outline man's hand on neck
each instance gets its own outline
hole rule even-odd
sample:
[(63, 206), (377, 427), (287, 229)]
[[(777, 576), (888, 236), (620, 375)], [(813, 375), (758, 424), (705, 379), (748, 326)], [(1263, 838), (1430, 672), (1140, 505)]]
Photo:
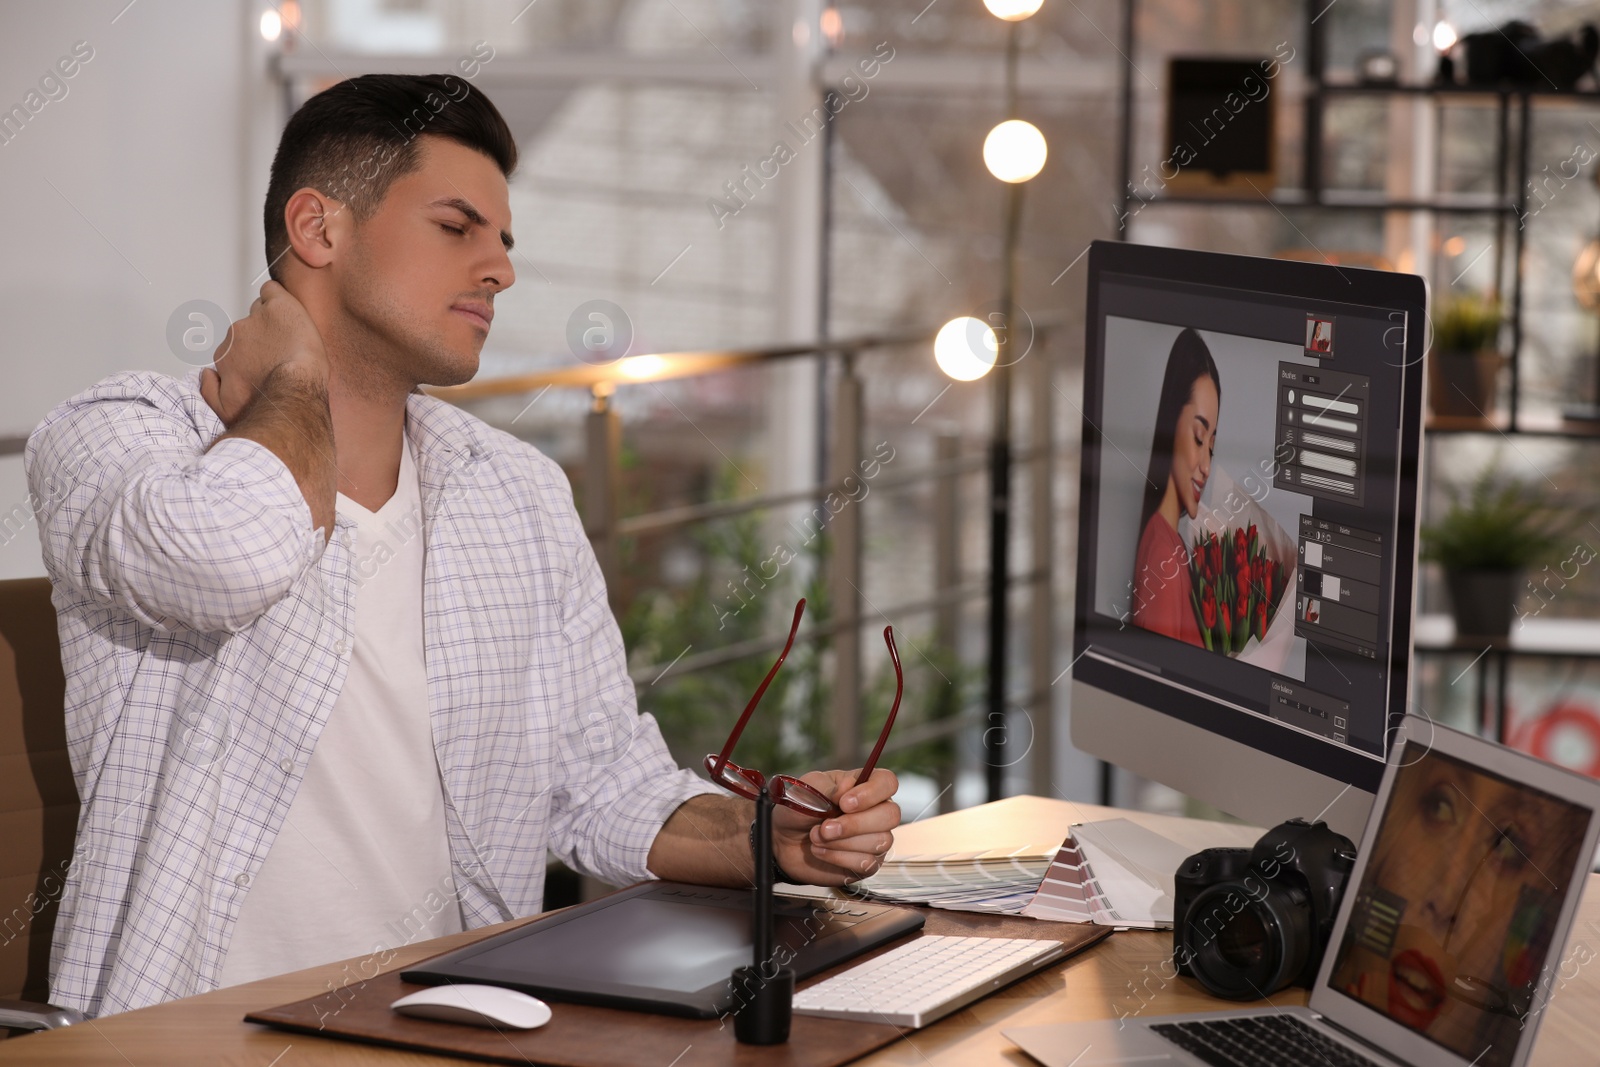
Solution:
[(313, 525), (332, 537), (337, 473), (332, 420), (328, 400), (328, 363), (320, 334), (303, 305), (278, 282), (267, 281), (246, 318), (232, 324), (219, 350), (217, 366), (201, 372), (200, 393), (227, 428), (211, 445), (231, 437), (253, 440), (270, 449), (290, 469), (310, 509)]

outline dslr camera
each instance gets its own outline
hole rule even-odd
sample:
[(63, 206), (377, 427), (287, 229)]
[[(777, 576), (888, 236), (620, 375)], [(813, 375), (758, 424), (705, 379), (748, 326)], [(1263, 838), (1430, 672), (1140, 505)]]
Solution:
[(1213, 995), (1238, 1000), (1261, 999), (1289, 985), (1311, 986), (1319, 969), (1338, 907), (1356, 857), (1354, 843), (1322, 824), (1293, 819), (1268, 831), (1252, 848), (1211, 848), (1188, 857), (1175, 875), (1174, 956), (1177, 972), (1195, 978)]

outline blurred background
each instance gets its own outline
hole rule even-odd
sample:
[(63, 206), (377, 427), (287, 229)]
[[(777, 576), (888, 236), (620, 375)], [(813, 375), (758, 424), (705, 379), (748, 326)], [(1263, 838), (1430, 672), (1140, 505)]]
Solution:
[[(1597, 423), (1583, 408), (1597, 401), (1600, 96), (1586, 67), (1572, 83), (1469, 91), (1461, 39), (1521, 18), (1548, 41), (1577, 34), (1600, 4), (1558, 0), (1045, 0), (1031, 17), (1008, 23), (974, 0), (63, 0), (0, 3), (0, 305), (7, 387), (0, 391), (0, 578), (43, 574), (20, 458), (26, 434), (53, 405), (116, 370), (190, 371), (168, 336), (175, 314), (200, 299), (242, 318), (264, 277), (261, 212), (273, 148), (293, 108), (324, 87), (360, 73), (465, 71), (505, 114), (522, 152), (511, 186), (518, 284), (502, 295), (477, 382), (451, 399), (556, 458), (568, 471), (603, 560), (641, 701), (686, 764), (715, 748), (780, 647), (798, 595), (812, 598), (801, 640), (745, 742), (752, 766), (795, 771), (861, 751), (886, 713), (895, 682), (878, 632), (893, 623), (905, 666), (905, 701), (885, 762), (901, 773), (907, 818), (1022, 791), (1201, 814), (1180, 795), (1101, 768), (1069, 744), (1071, 639), (1085, 247), (1097, 238), (1390, 268), (1429, 278), (1439, 346), (1466, 353), (1481, 390), (1473, 411), (1436, 404), (1426, 441), (1427, 522), (1446, 523), (1484, 471), (1572, 519), (1541, 558), (1516, 561), (1515, 639), (1495, 644), (1457, 638), (1442, 557), (1421, 583), (1414, 703), (1438, 720), (1489, 731), (1593, 774), (1600, 766), (1599, 582), (1594, 573)], [(1165, 187), (1174, 58), (1273, 58), (1269, 166), (1250, 188)], [(934, 360), (934, 333), (960, 315), (1001, 324), (1015, 345), (1005, 715), (989, 714), (989, 458), (995, 432), (995, 375), (960, 382)], [(1007, 241), (1008, 186), (985, 166), (985, 136), (1011, 116), (1033, 124), (1049, 149)], [(728, 354), (713, 370), (667, 357), (687, 352)], [(37, 91), (64, 55), (78, 58), (76, 74)], [(563, 384), (552, 372), (577, 365), (599, 383)], [(1015, 311), (1000, 322), (1009, 264)]]

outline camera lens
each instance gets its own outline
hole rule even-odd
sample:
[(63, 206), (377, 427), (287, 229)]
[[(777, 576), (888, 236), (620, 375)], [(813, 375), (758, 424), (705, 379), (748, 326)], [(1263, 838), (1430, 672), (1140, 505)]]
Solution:
[(1242, 881), (1225, 881), (1211, 886), (1195, 898), (1184, 920), (1184, 947), (1195, 976), (1212, 994), (1232, 999), (1260, 999), (1288, 985), (1304, 967), (1313, 943), (1308, 903), (1303, 893), (1275, 883), (1265, 884), (1252, 878)]
[(1240, 912), (1219, 931), (1216, 937), (1217, 955), (1226, 964), (1241, 971), (1252, 971), (1261, 965), (1269, 950), (1267, 930), (1260, 917), (1252, 910), (1247, 909)]

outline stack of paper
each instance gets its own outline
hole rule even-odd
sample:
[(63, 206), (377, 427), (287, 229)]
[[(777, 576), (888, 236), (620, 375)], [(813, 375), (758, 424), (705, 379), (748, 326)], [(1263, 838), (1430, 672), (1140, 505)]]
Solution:
[(1020, 913), (1036, 918), (1146, 929), (1168, 928), (1173, 925), (1174, 874), (1188, 856), (1209, 847), (1249, 847), (1261, 836), (1261, 829), (1232, 824), (1154, 816), (1139, 816), (1139, 823), (1123, 818), (1074, 825), (1054, 858), (1035, 897)]
[(1111, 809), (1034, 796), (1018, 796), (904, 825), (895, 830), (895, 843), (878, 874), (849, 888), (887, 902), (922, 904), (946, 909), (1021, 914), (1044, 919), (1151, 928), (1172, 925), (1173, 876), (1184, 858), (1207, 847), (1253, 845), (1263, 832), (1260, 828), (1136, 812), (1095, 822), (1094, 817), (1119, 814)]
[(855, 886), (870, 897), (893, 902), (919, 904), (949, 909), (1017, 914), (1032, 900), (1051, 862), (1050, 856), (1031, 852), (977, 852), (922, 856), (885, 864), (875, 876)]
[[(888, 902), (920, 904), (946, 909), (1017, 914), (1032, 900), (1059, 847), (1064, 819), (1055, 802), (1035, 797), (1013, 797), (998, 802), (905, 825), (896, 831), (896, 843), (877, 874), (852, 886), (852, 890)], [(1048, 836), (1038, 836), (1040, 826), (1053, 827)]]

